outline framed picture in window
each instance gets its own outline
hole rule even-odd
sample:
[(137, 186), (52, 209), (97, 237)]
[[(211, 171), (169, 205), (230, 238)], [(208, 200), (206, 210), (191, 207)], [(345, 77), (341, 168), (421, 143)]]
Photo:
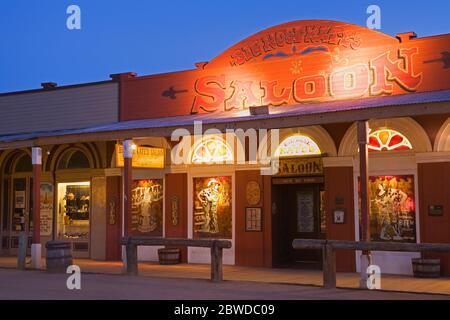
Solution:
[(343, 209), (335, 209), (333, 212), (333, 223), (336, 224), (344, 224), (345, 222), (345, 210)]
[(257, 231), (262, 231), (262, 208), (256, 207), (247, 207), (245, 216), (246, 222), (245, 224), (247, 233), (248, 232)]

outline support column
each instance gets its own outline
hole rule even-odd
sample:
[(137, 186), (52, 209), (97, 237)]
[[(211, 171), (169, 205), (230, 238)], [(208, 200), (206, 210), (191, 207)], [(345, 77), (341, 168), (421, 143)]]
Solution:
[(41, 179), (42, 157), (42, 149), (39, 147), (32, 147), (32, 157), (33, 183), (32, 187), (33, 197), (33, 232), (32, 236), (31, 257), (31, 267), (34, 269), (41, 269), (41, 258), (40, 227), (40, 189)]
[[(131, 201), (132, 175), (132, 158), (134, 150), (134, 145), (132, 140), (124, 140), (123, 143), (124, 167), (123, 176), (123, 199), (124, 215), (123, 224), (124, 228), (123, 235), (128, 237), (131, 227), (131, 214), (132, 210)], [(122, 253), (124, 261), (124, 265), (125, 271), (127, 268), (127, 264), (125, 251), (125, 247), (122, 245)]]
[[(360, 183), (361, 211), (361, 225), (360, 223), (361, 231), (362, 241), (370, 241), (370, 215), (369, 211), (370, 205), (369, 193), (368, 156), (368, 131), (369, 133), (368, 121), (358, 121), (357, 125), (358, 141), (359, 149)], [(361, 271), (360, 288), (367, 288), (367, 275), (366, 270), (367, 266), (371, 264), (371, 255), (369, 251), (363, 251), (361, 257)]]

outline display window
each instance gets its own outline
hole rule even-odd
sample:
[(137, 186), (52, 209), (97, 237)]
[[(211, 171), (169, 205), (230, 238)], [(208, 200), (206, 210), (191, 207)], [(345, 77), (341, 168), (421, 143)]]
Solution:
[(193, 223), (194, 238), (209, 238), (232, 239), (232, 180), (231, 176), (216, 176), (214, 177), (197, 177), (193, 179), (194, 192), (193, 199), (194, 208), (193, 212), (194, 216)]
[(135, 235), (163, 236), (163, 179), (151, 179), (149, 180), (137, 180), (133, 181), (132, 190), (132, 210), (131, 233)]
[(371, 241), (416, 242), (416, 222), (414, 182), (414, 175), (396, 175), (394, 176), (370, 176), (369, 181), (370, 211), (370, 223)]
[(58, 224), (57, 228), (58, 238), (77, 240), (79, 239), (88, 240), (89, 236), (90, 210), (90, 182), (79, 182), (75, 183), (58, 183), (58, 201), (59, 205)]

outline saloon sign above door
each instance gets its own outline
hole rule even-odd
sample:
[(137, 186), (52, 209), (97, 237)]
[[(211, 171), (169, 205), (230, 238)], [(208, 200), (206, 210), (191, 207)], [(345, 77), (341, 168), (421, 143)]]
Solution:
[(393, 37), (367, 28), (341, 22), (321, 20), (291, 22), (266, 29), (238, 43), (207, 63), (198, 63), (196, 70), (133, 78), (123, 80), (122, 93), (125, 99), (122, 105), (122, 120), (201, 113), (238, 111), (253, 106), (265, 105), (280, 106), (296, 104), (401, 94), (412, 92), (446, 89), (450, 87), (450, 67), (444, 53), (450, 51), (450, 35), (444, 35), (417, 39), (412, 32)]

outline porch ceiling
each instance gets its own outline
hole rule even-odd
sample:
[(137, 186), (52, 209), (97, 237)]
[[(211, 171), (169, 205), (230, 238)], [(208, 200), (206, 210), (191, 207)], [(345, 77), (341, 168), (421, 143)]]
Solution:
[(290, 106), (270, 107), (270, 114), (251, 116), (248, 110), (236, 112), (220, 112), (151, 119), (126, 121), (86, 128), (56, 131), (38, 132), (0, 136), (0, 149), (8, 149), (58, 144), (97, 141), (106, 141), (155, 136), (169, 137), (176, 128), (184, 128), (193, 134), (194, 126), (194, 121), (202, 121), (203, 130), (214, 128), (221, 130), (240, 128), (244, 130), (251, 128), (260, 129), (284, 128), (325, 124), (330, 123), (351, 122), (361, 120), (424, 115), (425, 114), (450, 114), (450, 89), (430, 92), (405, 94), (401, 95), (318, 103), (299, 104)]

